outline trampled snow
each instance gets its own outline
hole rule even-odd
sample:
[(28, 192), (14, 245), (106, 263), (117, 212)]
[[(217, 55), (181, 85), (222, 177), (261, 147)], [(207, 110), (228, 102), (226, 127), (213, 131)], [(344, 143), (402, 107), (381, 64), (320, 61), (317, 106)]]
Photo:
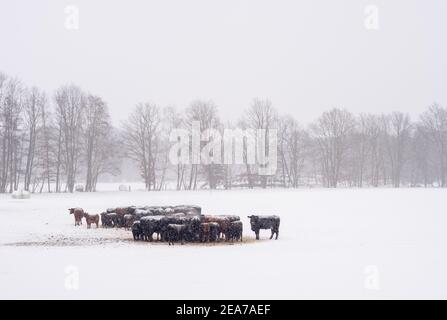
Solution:
[[(93, 193), (53, 194), (32, 194), (31, 199), (12, 199), (10, 195), (0, 195), (0, 298), (48, 298), (71, 299), (85, 298), (213, 299), (350, 298), (447, 298), (447, 259), (446, 255), (447, 231), (446, 189), (345, 189), (193, 191), (174, 191), (148, 192), (132, 187), (132, 192), (104, 191)], [(165, 243), (149, 243), (133, 242), (131, 231), (99, 228), (86, 229), (85, 221), (81, 227), (74, 227), (74, 219), (67, 209), (71, 207), (81, 207), (89, 213), (99, 213), (110, 207), (133, 205), (164, 205), (199, 204), (205, 214), (238, 214), (244, 223), (244, 243), (190, 244), (169, 246)], [(275, 214), (281, 217), (279, 240), (269, 240), (270, 231), (261, 231), (261, 241), (255, 241), (247, 216), (251, 214)]]

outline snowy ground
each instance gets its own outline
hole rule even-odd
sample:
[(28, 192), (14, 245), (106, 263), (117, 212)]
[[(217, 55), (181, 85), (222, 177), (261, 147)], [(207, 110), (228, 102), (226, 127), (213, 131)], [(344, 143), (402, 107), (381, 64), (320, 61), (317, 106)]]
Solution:
[[(267, 299), (314, 298), (447, 298), (447, 229), (446, 190), (437, 189), (291, 190), (257, 190), (177, 192), (169, 191), (147, 193), (135, 187), (132, 192), (105, 191), (93, 193), (57, 194), (34, 195), (28, 200), (14, 200), (8, 195), (0, 195), (0, 298), (57, 298), (64, 299), (91, 298), (214, 299), (263, 298)], [(245, 241), (241, 244), (193, 245), (177, 245), (134, 243), (128, 231), (112, 229), (86, 229), (85, 224), (81, 227), (74, 227), (74, 218), (68, 214), (67, 207), (79, 206), (92, 213), (100, 212), (109, 206), (135, 205), (184, 204), (196, 204), (202, 206), (204, 214), (239, 214), (244, 222)], [(253, 213), (281, 215), (280, 240), (268, 240), (269, 232), (261, 233), (262, 241), (254, 241), (246, 216)]]

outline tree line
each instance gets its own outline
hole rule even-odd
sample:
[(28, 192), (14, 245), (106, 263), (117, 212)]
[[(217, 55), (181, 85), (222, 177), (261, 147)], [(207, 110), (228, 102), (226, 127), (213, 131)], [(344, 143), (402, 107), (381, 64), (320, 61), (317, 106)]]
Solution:
[[(79, 184), (86, 191), (95, 191), (101, 176), (105, 174), (119, 175), (123, 159), (129, 159), (136, 165), (147, 190), (161, 190), (170, 188), (179, 190), (283, 187), (288, 188), (321, 186), (326, 187), (447, 187), (447, 109), (437, 104), (430, 105), (414, 122), (407, 113), (397, 111), (386, 114), (353, 114), (343, 108), (334, 108), (325, 112), (310, 125), (304, 126), (291, 116), (279, 114), (270, 100), (255, 98), (242, 113), (239, 120), (233, 123), (222, 121), (217, 107), (212, 101), (196, 100), (182, 110), (171, 107), (161, 107), (151, 103), (139, 103), (131, 110), (127, 119), (118, 127), (113, 126), (106, 102), (100, 97), (85, 91), (73, 84), (62, 86), (50, 95), (36, 87), (27, 87), (18, 79), (0, 73), (0, 193), (12, 192), (20, 188), (32, 192), (73, 192)], [(277, 130), (277, 171), (271, 175), (260, 175), (252, 164), (225, 164), (219, 163), (173, 164), (169, 161), (170, 133), (174, 128), (190, 128), (193, 122), (199, 122), (201, 130), (212, 129), (222, 131), (226, 128)], [(244, 149), (244, 159), (248, 155)]]

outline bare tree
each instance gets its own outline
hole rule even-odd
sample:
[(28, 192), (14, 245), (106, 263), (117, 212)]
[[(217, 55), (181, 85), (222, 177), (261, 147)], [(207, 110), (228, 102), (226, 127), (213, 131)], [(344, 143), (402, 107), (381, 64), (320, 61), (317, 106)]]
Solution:
[(32, 181), (35, 162), (37, 142), (38, 137), (37, 137), (41, 124), (43, 111), (47, 100), (45, 94), (35, 87), (33, 86), (27, 94), (24, 106), (25, 116), (25, 127), (28, 133), (28, 139), (26, 163), (24, 178), (24, 189), (28, 191), (30, 190), (30, 185)]
[[(164, 137), (167, 141), (163, 145), (169, 146), (169, 134), (173, 129), (181, 128), (185, 126), (184, 120), (182, 116), (174, 107), (170, 106), (163, 109), (163, 124), (164, 128), (163, 131), (167, 133)], [(185, 176), (187, 164), (179, 162), (173, 169), (176, 179), (176, 190), (181, 190), (185, 183)], [(164, 162), (165, 166), (169, 166), (168, 155), (170, 151), (166, 149), (164, 154), (165, 154), (166, 159)]]
[(56, 129), (53, 123), (52, 119), (52, 115), (48, 109), (47, 104), (43, 104), (41, 111), (41, 125), (38, 136), (38, 153), (40, 161), (40, 165), (42, 178), (42, 185), (40, 191), (41, 193), (46, 182), (48, 192), (51, 192), (51, 185), (53, 173), (53, 168), (56, 164), (55, 145), (57, 141), (54, 136), (56, 136)]
[(23, 96), (24, 90), (20, 80), (8, 78), (6, 76), (0, 75), (0, 107), (1, 141), (2, 139), (1, 154), (0, 183), (0, 192), (6, 192), (9, 185), (9, 193), (18, 188), (21, 160), (21, 150), (23, 139), (21, 132), (22, 116)]
[(283, 185), (285, 186), (289, 185), (296, 189), (299, 186), (302, 173), (307, 155), (308, 149), (309, 136), (305, 130), (301, 128), (297, 121), (290, 116), (285, 116), (280, 119), (279, 126), (279, 145), (280, 161), (282, 170)]
[(107, 106), (101, 98), (93, 95), (88, 95), (85, 110), (85, 131), (84, 129), (85, 149), (86, 181), (85, 188), (86, 192), (96, 191), (96, 186), (99, 176), (104, 173), (110, 173), (115, 174), (119, 172), (118, 168), (117, 155), (119, 152), (116, 147), (116, 137), (113, 133), (110, 117)]
[(388, 153), (391, 169), (391, 175), (393, 186), (397, 188), (401, 185), (403, 167), (408, 158), (407, 158), (409, 147), (409, 143), (411, 136), (411, 131), (412, 127), (409, 116), (410, 115), (399, 112), (394, 112), (390, 115), (383, 118), (384, 131), (385, 131), (387, 137), (386, 142)]
[[(255, 98), (252, 102), (251, 107), (245, 111), (241, 123), (241, 127), (257, 130), (261, 129), (265, 130), (267, 137), (269, 131), (277, 126), (278, 116), (277, 112), (274, 108), (271, 101), (269, 99), (265, 99)], [(253, 178), (254, 175), (256, 179), (260, 178), (262, 188), (267, 188), (267, 176), (263, 175), (259, 176), (252, 173), (252, 169), (248, 163), (246, 165), (246, 173), (248, 180), (250, 189), (254, 186)], [(265, 143), (265, 149), (268, 154), (268, 148), (269, 144), (266, 138)], [(256, 145), (259, 143), (256, 141)]]
[[(253, 137), (246, 132), (237, 140), (238, 160), (244, 159), (244, 165), (229, 164), (227, 154), (218, 154), (225, 150), (227, 140), (222, 141), (223, 126), (218, 115), (218, 109), (212, 101), (195, 100), (182, 114), (171, 107), (162, 110), (150, 103), (138, 104), (123, 124), (123, 132), (118, 132), (112, 125), (107, 106), (100, 97), (85, 94), (78, 86), (70, 85), (57, 89), (54, 94), (54, 111), (42, 90), (35, 88), (27, 89), (19, 80), (0, 73), (0, 192), (12, 192), (22, 186), (32, 192), (61, 192), (65, 181), (65, 190), (72, 192), (77, 178), (85, 173), (85, 190), (94, 192), (101, 175), (118, 173), (119, 161), (123, 151), (136, 162), (148, 190), (163, 190), (171, 178), (176, 180), (176, 189), (189, 189), (246, 186), (250, 188), (279, 186), (295, 188), (304, 184), (313, 184), (331, 187), (346, 186), (353, 187), (390, 185), (394, 186), (434, 186), (447, 187), (447, 109), (434, 103), (421, 115), (418, 123), (412, 123), (408, 114), (397, 112), (387, 115), (362, 114), (357, 118), (346, 110), (334, 109), (326, 112), (306, 131), (290, 116), (279, 116), (268, 99), (254, 99), (237, 124), (226, 123), (224, 127), (256, 130), (263, 129), (267, 134), (277, 128), (279, 133), (277, 172), (268, 176), (262, 175), (248, 159), (247, 144)], [(174, 167), (169, 162), (169, 133), (175, 128), (189, 128), (198, 121), (200, 126), (198, 147), (202, 162), (190, 164), (180, 163)], [(269, 141), (265, 140), (265, 148), (255, 140), (257, 151), (271, 153)], [(236, 138), (231, 134), (231, 146)]]
[(415, 126), (414, 134), (411, 140), (410, 153), (410, 178), (411, 186), (417, 186), (421, 184), (425, 187), (427, 187), (433, 183), (433, 176), (431, 168), (434, 157), (433, 154), (436, 153), (432, 151), (436, 148), (434, 148), (433, 144), (428, 136), (426, 129), (420, 124)]
[(155, 189), (157, 184), (155, 171), (159, 147), (159, 141), (158, 141), (161, 119), (159, 108), (155, 105), (148, 103), (139, 103), (130, 115), (127, 121), (123, 123), (123, 141), (126, 147), (127, 155), (132, 159), (138, 163), (140, 169), (141, 175), (144, 180), (145, 184), (147, 190)]
[(436, 104), (430, 106), (428, 110), (421, 115), (421, 129), (427, 139), (427, 142), (433, 144), (436, 156), (436, 166), (439, 173), (440, 187), (447, 187), (447, 109)]
[(348, 111), (339, 109), (332, 109), (332, 110), (324, 113), (311, 128), (313, 136), (317, 141), (323, 176), (327, 186), (330, 187), (336, 188), (340, 180), (342, 164), (345, 159), (346, 152), (348, 148), (348, 138), (355, 126), (355, 121), (353, 116)]
[[(201, 132), (210, 129), (217, 129), (221, 127), (216, 105), (211, 101), (196, 100), (192, 102), (190, 106), (186, 110), (185, 122), (187, 126), (191, 127), (194, 122), (199, 122)], [(211, 189), (215, 189), (219, 181), (222, 177), (221, 176), (223, 168), (222, 165), (213, 163), (200, 165), (192, 163), (190, 167), (190, 171), (189, 182), (186, 189), (197, 189), (197, 184), (199, 172), (199, 168), (202, 168), (201, 172), (205, 175), (205, 180)], [(201, 146), (206, 143), (202, 141)]]
[(86, 102), (86, 97), (79, 87), (72, 85), (68, 85), (58, 89), (55, 94), (56, 110), (56, 114), (60, 132), (59, 141), (64, 143), (59, 146), (64, 148), (59, 154), (58, 158), (60, 164), (61, 156), (64, 156), (64, 165), (66, 176), (66, 188), (69, 192), (73, 192), (79, 167), (79, 160), (81, 156), (82, 148), (83, 115)]

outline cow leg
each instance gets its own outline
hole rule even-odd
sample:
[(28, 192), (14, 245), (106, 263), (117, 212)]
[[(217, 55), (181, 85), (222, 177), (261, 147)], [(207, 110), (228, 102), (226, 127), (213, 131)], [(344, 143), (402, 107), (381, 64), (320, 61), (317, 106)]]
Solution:
[(259, 240), (259, 230), (255, 231), (256, 236), (256, 240)]
[(279, 230), (280, 229), (276, 230), (276, 236), (275, 240), (277, 240), (279, 235)]
[(275, 232), (274, 229), (271, 229), (271, 234), (270, 241), (272, 239)]

